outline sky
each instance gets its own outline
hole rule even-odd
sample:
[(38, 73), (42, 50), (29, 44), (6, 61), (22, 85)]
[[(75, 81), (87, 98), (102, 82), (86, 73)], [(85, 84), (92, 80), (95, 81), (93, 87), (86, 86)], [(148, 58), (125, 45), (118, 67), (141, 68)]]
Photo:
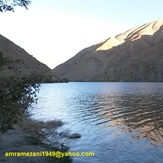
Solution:
[(161, 20), (163, 16), (162, 8), (163, 4), (163, 0), (156, 0), (152, 1), (146, 0), (138, 0), (134, 1), (130, 0), (31, 0), (32, 2), (28, 10), (18, 7), (12, 12), (0, 13), (0, 19), (1, 23), (0, 30), (0, 34), (6, 37), (27, 51), (31, 55), (51, 68), (53, 68), (62, 63), (63, 63), (75, 55), (80, 51), (85, 48), (98, 43), (108, 38), (119, 34), (133, 27), (147, 23), (156, 20)]

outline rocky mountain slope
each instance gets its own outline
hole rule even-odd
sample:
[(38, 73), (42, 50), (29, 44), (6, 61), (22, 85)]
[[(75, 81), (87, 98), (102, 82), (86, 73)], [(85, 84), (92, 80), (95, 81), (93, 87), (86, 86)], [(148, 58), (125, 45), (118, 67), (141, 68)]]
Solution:
[(81, 51), (72, 58), (57, 67), (52, 71), (62, 77), (67, 78), (71, 81), (163, 81), (163, 20), (159, 20), (148, 23), (138, 27), (133, 28), (125, 32), (114, 37), (109, 38), (103, 42), (89, 47)]
[(20, 77), (27, 76), (32, 74), (33, 75), (40, 76), (42, 81), (40, 82), (52, 82), (54, 81), (59, 82), (60, 80), (53, 72), (52, 74), (52, 70), (42, 63), (37, 60), (26, 52), (25, 50), (18, 46), (14, 43), (1, 35), (0, 36), (0, 79), (5, 77), (16, 76)]

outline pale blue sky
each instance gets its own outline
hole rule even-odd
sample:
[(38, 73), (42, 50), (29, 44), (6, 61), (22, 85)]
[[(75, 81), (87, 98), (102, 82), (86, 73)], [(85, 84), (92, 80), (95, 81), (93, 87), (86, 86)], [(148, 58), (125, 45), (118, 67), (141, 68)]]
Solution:
[(80, 15), (88, 17), (100, 19), (108, 21), (111, 20), (111, 21), (120, 22), (127, 24), (139, 24), (155, 20), (156, 19), (162, 19), (162, 12), (163, 1), (161, 0), (151, 0), (153, 1), (147, 0), (49, 0), (40, 2), (39, 0), (33, 0), (33, 5), (34, 3), (39, 6), (52, 8), (50, 9), (55, 10), (56, 10), (77, 15)]
[(19, 45), (32, 55), (42, 62), (53, 68), (59, 64), (65, 61), (73, 56), (79, 51), (88, 46), (90, 46), (110, 37), (118, 34), (127, 30), (132, 27), (156, 20), (162, 19), (163, 15), (162, 8), (163, 4), (163, 0), (156, 0), (152, 1), (148, 0), (80, 0), (32, 0), (32, 3), (28, 10), (22, 9), (17, 8), (15, 13), (0, 13), (1, 25), (1, 34), (5, 36)]

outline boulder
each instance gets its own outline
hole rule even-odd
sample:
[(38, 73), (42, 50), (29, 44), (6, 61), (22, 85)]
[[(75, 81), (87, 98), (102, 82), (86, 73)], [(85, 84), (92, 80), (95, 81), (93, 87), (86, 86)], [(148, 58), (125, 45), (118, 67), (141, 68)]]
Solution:
[(81, 138), (81, 135), (78, 133), (73, 133), (75, 134), (70, 134), (68, 137), (72, 139)]

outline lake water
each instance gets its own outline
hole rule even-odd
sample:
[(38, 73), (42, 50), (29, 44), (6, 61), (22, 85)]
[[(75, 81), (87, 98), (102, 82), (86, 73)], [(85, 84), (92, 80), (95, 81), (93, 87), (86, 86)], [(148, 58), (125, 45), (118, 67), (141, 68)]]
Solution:
[[(147, 163), (163, 163), (163, 83), (141, 83), (119, 82), (71, 82), (69, 83), (45, 84), (41, 85), (40, 93), (38, 95), (39, 99), (37, 105), (34, 105), (30, 111), (32, 114), (32, 118), (39, 120), (47, 121), (57, 119), (61, 120), (66, 123), (61, 127), (58, 128), (58, 132), (81, 133), (81, 139), (63, 139), (64, 144), (70, 147), (69, 151), (82, 152), (95, 152), (95, 157), (73, 157), (73, 163)], [(49, 137), (50, 141), (54, 141), (55, 133), (51, 132)]]

